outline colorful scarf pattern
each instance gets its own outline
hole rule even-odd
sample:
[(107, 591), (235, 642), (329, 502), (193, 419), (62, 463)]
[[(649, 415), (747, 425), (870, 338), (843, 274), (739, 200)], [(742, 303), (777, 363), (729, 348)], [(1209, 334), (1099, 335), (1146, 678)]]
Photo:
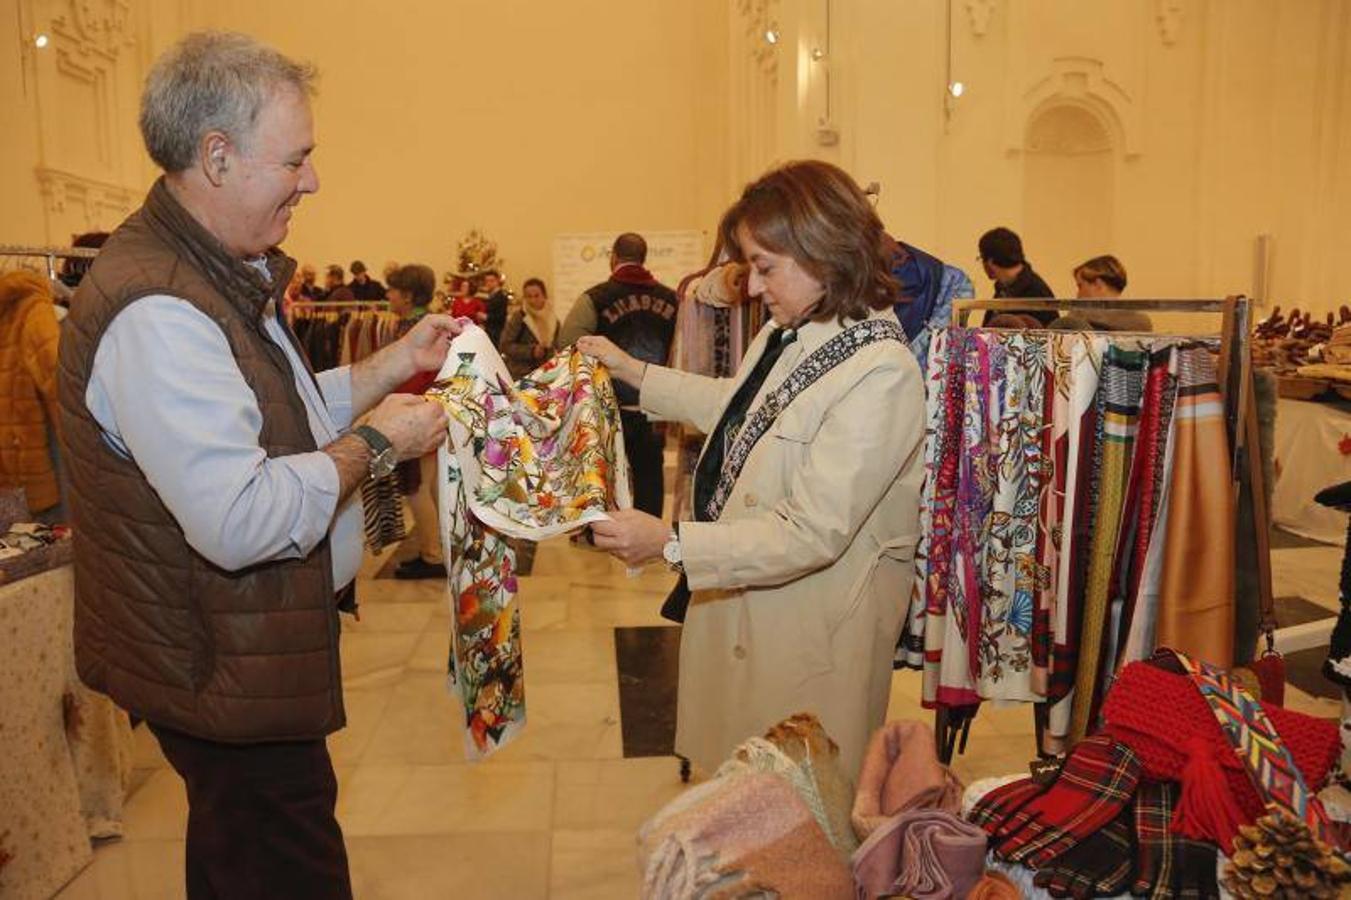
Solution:
[(1285, 815), (1306, 823), (1316, 838), (1332, 846), (1337, 845), (1327, 813), (1317, 795), (1310, 789), (1292, 755), (1260, 703), (1232, 680), (1227, 672), (1180, 652), (1174, 651), (1195, 686), (1207, 702), (1262, 799)]
[(512, 739), (524, 726), (526, 717), (515, 555), (508, 538), (539, 540), (568, 532), (605, 517), (606, 508), (631, 506), (618, 406), (607, 371), (575, 350), (562, 351), (515, 384), (486, 333), (474, 325), (454, 340), (440, 375), (426, 396), (444, 405), (450, 418), (449, 441), (439, 452), (442, 539), (446, 549), (451, 612), (450, 689), (459, 696), (466, 722), (466, 756), (481, 759)]
[[(923, 669), (923, 703), (967, 712), (987, 699), (1048, 701), (1050, 735), (1080, 737), (1092, 729), (1103, 695), (1121, 664), (1150, 653), (1180, 609), (1197, 609), (1182, 587), (1197, 587), (1215, 623), (1206, 630), (1228, 641), (1229, 632), (1209, 562), (1190, 573), (1181, 563), (1182, 546), (1231, 530), (1228, 452), (1214, 379), (1214, 352), (1210, 344), (1182, 344), (1175, 338), (953, 328), (935, 331), (928, 351), (925, 464), (917, 567), (898, 662)], [(1216, 553), (1233, 555), (1226, 542), (1217, 542)], [(1175, 497), (1193, 492), (1182, 505)]]

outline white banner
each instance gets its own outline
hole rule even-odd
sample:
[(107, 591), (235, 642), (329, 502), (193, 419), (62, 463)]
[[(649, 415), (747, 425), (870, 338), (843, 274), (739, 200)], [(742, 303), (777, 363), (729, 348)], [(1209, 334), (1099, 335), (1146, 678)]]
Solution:
[[(551, 290), (560, 319), (564, 319), (577, 297), (587, 289), (609, 278), (609, 251), (620, 232), (595, 232), (558, 235), (554, 238), (552, 254), (553, 278)], [(697, 230), (640, 232), (648, 244), (647, 267), (660, 282), (674, 289), (683, 277), (704, 267), (707, 261), (703, 233)]]

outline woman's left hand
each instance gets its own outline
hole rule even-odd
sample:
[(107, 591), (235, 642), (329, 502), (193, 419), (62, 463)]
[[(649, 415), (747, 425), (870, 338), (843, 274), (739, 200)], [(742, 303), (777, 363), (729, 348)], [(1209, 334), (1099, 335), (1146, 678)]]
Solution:
[(427, 371), (438, 371), (443, 364), (451, 342), (462, 331), (461, 322), (449, 316), (438, 314), (428, 314), (420, 319), (401, 341), (406, 350), (409, 369), (407, 377)]
[(663, 520), (635, 509), (610, 511), (610, 520), (597, 521), (591, 524), (595, 546), (610, 553), (632, 567), (662, 557), (664, 547), (670, 536), (671, 526)]

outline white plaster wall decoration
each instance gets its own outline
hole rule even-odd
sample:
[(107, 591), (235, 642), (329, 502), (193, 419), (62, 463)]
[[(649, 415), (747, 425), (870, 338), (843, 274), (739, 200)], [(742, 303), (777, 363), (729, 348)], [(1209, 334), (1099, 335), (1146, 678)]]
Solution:
[(35, 173), (52, 227), (51, 232), (58, 234), (111, 228), (128, 215), (134, 207), (136, 199), (134, 192), (121, 185), (96, 180), (58, 169), (39, 166)]
[(1177, 42), (1183, 15), (1183, 0), (1155, 0), (1156, 4), (1155, 16), (1158, 26), (1160, 38), (1165, 46), (1173, 46)]
[(763, 73), (772, 77), (776, 74), (778, 63), (777, 45), (766, 40), (766, 33), (773, 27), (778, 27), (779, 0), (739, 0), (737, 11), (742, 21), (742, 30), (745, 49), (760, 68)]
[(1006, 118), (1005, 149), (1011, 153), (1021, 152), (1025, 147), (1029, 125), (1046, 110), (1057, 105), (1074, 105), (1086, 109), (1098, 118), (1111, 136), (1113, 145), (1120, 148), (1127, 160), (1141, 154), (1141, 129), (1139, 105), (1130, 93), (1109, 73), (1101, 60), (1088, 57), (1068, 56), (1053, 59), (1040, 77), (1034, 79)]
[(131, 10), (129, 0), (61, 0), (59, 12), (52, 17), (51, 23), (53, 32), (73, 43), (82, 56), (100, 56), (110, 61), (115, 60), (123, 48), (134, 45), (135, 36), (130, 26)]
[(996, 0), (965, 0), (965, 7), (967, 12), (970, 29), (973, 36), (979, 38), (987, 34), (991, 18), (995, 10)]

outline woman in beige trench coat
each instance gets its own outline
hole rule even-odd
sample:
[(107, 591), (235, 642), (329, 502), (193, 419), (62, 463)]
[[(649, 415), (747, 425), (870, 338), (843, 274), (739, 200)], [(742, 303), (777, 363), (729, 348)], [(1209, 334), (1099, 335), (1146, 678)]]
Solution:
[[(675, 531), (655, 517), (629, 509), (593, 526), (597, 545), (631, 564), (662, 558), (682, 569), (692, 594), (683, 628), (680, 656), (676, 751), (710, 774), (739, 743), (797, 712), (814, 713), (839, 745), (846, 774), (856, 778), (868, 736), (886, 717), (894, 650), (913, 578), (924, 423), (921, 372), (894, 324), (895, 285), (882, 250), (882, 224), (851, 177), (825, 162), (790, 163), (752, 183), (722, 220), (722, 236), (735, 261), (748, 265), (749, 292), (765, 302), (772, 319), (755, 339), (734, 379), (713, 379), (640, 363), (603, 338), (583, 338), (577, 346), (607, 364), (616, 378), (641, 386), (640, 406), (651, 418), (685, 421), (709, 435), (694, 482), (695, 503), (705, 505), (720, 481), (731, 488), (713, 521), (681, 521)], [(751, 450), (735, 479), (734, 435), (752, 419), (768, 394), (833, 337), (864, 319), (901, 339), (880, 339), (838, 354), (840, 361), (789, 401)], [(766, 375), (760, 359), (781, 344)]]

